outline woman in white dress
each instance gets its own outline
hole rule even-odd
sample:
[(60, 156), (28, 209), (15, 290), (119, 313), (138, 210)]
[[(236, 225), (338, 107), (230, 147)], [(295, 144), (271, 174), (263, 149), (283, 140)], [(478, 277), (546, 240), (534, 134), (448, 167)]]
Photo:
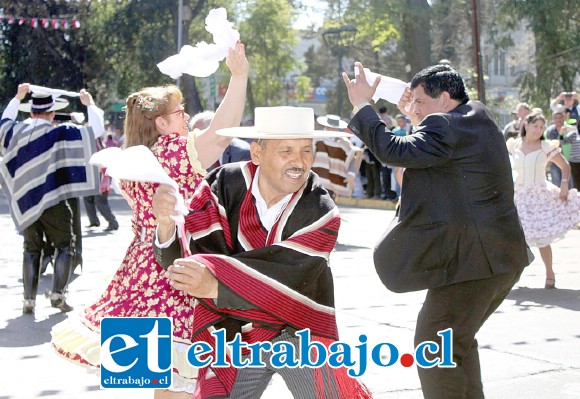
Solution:
[[(546, 120), (540, 110), (535, 109), (526, 117), (519, 137), (509, 139), (506, 143), (509, 151), (513, 158), (513, 165), (515, 181), (515, 193), (514, 197), (528, 245), (538, 247), (546, 269), (546, 275), (545, 288), (555, 288), (555, 275), (553, 269), (551, 243), (564, 237), (567, 231), (575, 226), (580, 220), (580, 197), (576, 189), (568, 190), (568, 182), (571, 172), (570, 166), (561, 153), (558, 140), (544, 140), (543, 136)], [(554, 185), (546, 179), (546, 164), (550, 161), (554, 163), (562, 170), (562, 178), (560, 188)]]

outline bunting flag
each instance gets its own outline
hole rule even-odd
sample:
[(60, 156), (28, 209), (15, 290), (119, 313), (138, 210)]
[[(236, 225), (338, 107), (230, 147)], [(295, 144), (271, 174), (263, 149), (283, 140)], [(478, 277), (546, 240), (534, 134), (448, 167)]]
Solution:
[(17, 24), (20, 26), (27, 24), (33, 28), (42, 28), (46, 29), (50, 28), (55, 29), (61, 29), (66, 30), (71, 28), (74, 29), (79, 29), (81, 25), (80, 21), (76, 20), (65, 19), (59, 18), (50, 18), (28, 17), (8, 16), (4, 16), (0, 15), (0, 21), (5, 22), (9, 25), (13, 25)]

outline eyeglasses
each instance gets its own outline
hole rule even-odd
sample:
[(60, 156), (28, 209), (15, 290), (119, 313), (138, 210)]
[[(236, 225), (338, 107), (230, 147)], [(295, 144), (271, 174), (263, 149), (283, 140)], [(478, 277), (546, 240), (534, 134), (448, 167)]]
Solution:
[(177, 110), (169, 113), (163, 115), (181, 114), (181, 117), (184, 117), (185, 112), (184, 105), (183, 103), (181, 106), (180, 104), (180, 109)]

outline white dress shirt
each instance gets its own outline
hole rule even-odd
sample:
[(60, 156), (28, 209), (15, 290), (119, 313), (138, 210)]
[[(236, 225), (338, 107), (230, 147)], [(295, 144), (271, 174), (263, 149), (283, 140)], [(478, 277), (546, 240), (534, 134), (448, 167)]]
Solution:
[[(293, 195), (289, 194), (285, 196), (269, 208), (259, 189), (260, 167), (258, 166), (255, 177), (254, 177), (251, 188), (251, 192), (255, 199), (259, 220), (266, 229), (269, 232), (284, 210)], [(156, 233), (155, 244), (158, 248), (167, 248), (173, 243), (176, 237), (175, 230), (173, 236), (167, 241), (161, 244), (158, 240), (158, 236)]]

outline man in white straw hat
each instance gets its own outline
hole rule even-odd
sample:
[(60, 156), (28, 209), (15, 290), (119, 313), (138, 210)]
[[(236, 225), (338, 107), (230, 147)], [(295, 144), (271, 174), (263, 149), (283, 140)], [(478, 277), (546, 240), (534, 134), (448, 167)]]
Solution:
[[(256, 139), (251, 145), (252, 161), (224, 165), (208, 174), (190, 201), (190, 212), (185, 219), (185, 227), (192, 255), (181, 259), (181, 241), (175, 239), (175, 200), (169, 186), (160, 186), (153, 198), (153, 211), (159, 223), (154, 248), (158, 262), (168, 269), (164, 276), (171, 280), (172, 286), (197, 298), (200, 304), (190, 316), (194, 319), (193, 340), (206, 342), (216, 348), (211, 332), (224, 328), (228, 342), (240, 332), (243, 343), (287, 341), (296, 348), (298, 339), (294, 332), (309, 328), (313, 339), (327, 347), (338, 339), (334, 305), (333, 280), (327, 260), (336, 242), (340, 221), (338, 209), (311, 168), (313, 160), (313, 139), (348, 135), (343, 132), (314, 130), (314, 112), (311, 108), (288, 107), (255, 108), (255, 126), (224, 129), (217, 131), (221, 135)], [(364, 386), (347, 375), (346, 368), (272, 367), (270, 352), (261, 354), (266, 367), (204, 367), (199, 370), (198, 389), (201, 397), (257, 398), (261, 396), (273, 374), (280, 373), (294, 397), (319, 397), (364, 398), (370, 395)]]
[[(355, 146), (346, 137), (331, 137), (329, 138), (314, 139), (314, 146), (315, 152), (312, 170), (319, 175), (321, 182), (335, 200), (339, 196), (343, 196), (350, 197), (354, 188), (355, 176), (362, 160), (363, 150)], [(348, 124), (337, 115), (327, 114), (328, 115), (318, 117), (317, 122), (324, 127), (324, 130), (331, 131), (345, 131)]]
[[(98, 189), (98, 172), (95, 167), (88, 166), (88, 159), (95, 149), (95, 136), (103, 135), (102, 111), (95, 106), (91, 94), (84, 90), (80, 91), (80, 102), (88, 108), (89, 126), (81, 128), (65, 124), (53, 127), (55, 112), (68, 106), (67, 100), (54, 99), (50, 93), (35, 92), (28, 103), (20, 104), (30, 91), (30, 84), (19, 84), (17, 93), (5, 109), (0, 122), (0, 152), (3, 157), (0, 167), (0, 182), (10, 205), (10, 211), (18, 231), (22, 233), (24, 239), (23, 272), (24, 298), (23, 313), (34, 314), (39, 277), (41, 252), (44, 246), (43, 234), (47, 235), (57, 249), (57, 255), (55, 259), (52, 289), (48, 294), (51, 301), (51, 306), (65, 312), (73, 309), (65, 301), (65, 293), (75, 258), (75, 235), (72, 229), (72, 212), (67, 200), (95, 193)], [(31, 117), (26, 123), (15, 121), (19, 109), (24, 112), (29, 112)]]

